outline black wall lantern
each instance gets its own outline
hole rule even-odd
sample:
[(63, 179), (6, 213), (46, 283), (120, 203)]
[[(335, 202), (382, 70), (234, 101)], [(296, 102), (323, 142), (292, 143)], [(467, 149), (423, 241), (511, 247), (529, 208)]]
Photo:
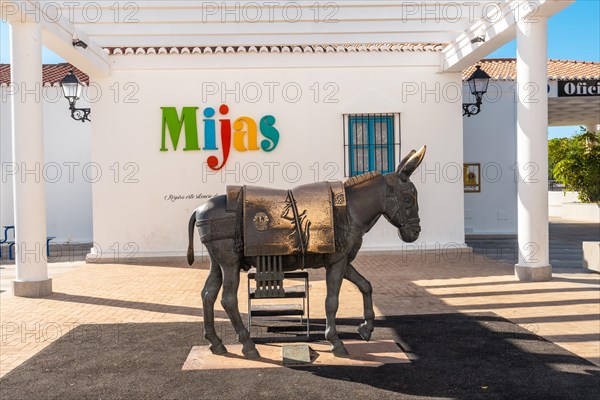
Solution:
[(88, 117), (91, 111), (90, 108), (75, 108), (76, 101), (80, 98), (83, 86), (76, 76), (72, 69), (63, 79), (60, 83), (65, 97), (69, 102), (71, 113), (71, 117), (76, 120), (84, 122), (87, 121), (91, 121)]
[(72, 42), (72, 45), (75, 47), (80, 47), (84, 49), (86, 49), (88, 46), (85, 42), (79, 39), (75, 39), (75, 37)]
[(471, 94), (475, 95), (476, 103), (463, 103), (463, 116), (469, 117), (477, 114), (481, 111), (481, 107), (483, 95), (487, 92), (490, 76), (486, 72), (482, 70), (480, 66), (476, 66), (476, 69), (473, 73), (467, 80)]

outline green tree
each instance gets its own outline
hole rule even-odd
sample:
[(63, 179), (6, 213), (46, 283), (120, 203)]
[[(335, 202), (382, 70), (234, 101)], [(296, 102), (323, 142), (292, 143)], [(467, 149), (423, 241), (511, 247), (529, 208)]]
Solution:
[(579, 199), (583, 202), (600, 202), (600, 146), (598, 142), (598, 133), (586, 131), (582, 126), (581, 132), (570, 138), (562, 138), (549, 140), (548, 148), (549, 160), (549, 176), (566, 185), (566, 187), (579, 193)]

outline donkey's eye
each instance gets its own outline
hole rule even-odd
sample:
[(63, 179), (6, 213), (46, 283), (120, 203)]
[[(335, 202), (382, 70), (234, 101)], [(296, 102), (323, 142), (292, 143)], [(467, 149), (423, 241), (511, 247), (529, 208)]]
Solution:
[(407, 194), (403, 196), (403, 200), (404, 204), (406, 207), (410, 207), (414, 206), (415, 202), (415, 198), (413, 195)]

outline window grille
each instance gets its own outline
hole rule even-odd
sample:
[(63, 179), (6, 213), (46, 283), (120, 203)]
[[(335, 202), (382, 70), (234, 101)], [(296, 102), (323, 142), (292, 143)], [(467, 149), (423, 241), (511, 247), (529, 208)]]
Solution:
[(399, 135), (396, 134), (396, 124), (399, 119), (397, 114), (389, 113), (377, 114), (354, 114), (344, 115), (345, 172), (347, 176), (355, 176), (371, 171), (378, 171), (382, 173), (394, 172), (396, 165), (396, 156), (400, 151)]

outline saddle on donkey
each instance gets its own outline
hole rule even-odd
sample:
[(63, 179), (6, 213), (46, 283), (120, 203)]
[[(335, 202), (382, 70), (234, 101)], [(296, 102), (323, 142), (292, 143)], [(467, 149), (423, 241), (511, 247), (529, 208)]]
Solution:
[(334, 207), (346, 207), (344, 185), (340, 182), (320, 182), (296, 187), (290, 190), (282, 190), (251, 186), (227, 186), (227, 211), (236, 212), (238, 218), (241, 210), (244, 256), (269, 256), (335, 252)]

